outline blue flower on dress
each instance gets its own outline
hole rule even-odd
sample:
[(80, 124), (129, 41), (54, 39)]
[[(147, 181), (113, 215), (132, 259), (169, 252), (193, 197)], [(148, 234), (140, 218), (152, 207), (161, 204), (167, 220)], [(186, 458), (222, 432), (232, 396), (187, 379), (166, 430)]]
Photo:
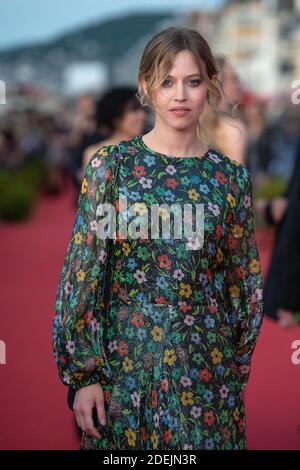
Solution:
[(204, 321), (207, 328), (214, 328), (215, 322), (215, 321), (211, 316), (207, 316)]

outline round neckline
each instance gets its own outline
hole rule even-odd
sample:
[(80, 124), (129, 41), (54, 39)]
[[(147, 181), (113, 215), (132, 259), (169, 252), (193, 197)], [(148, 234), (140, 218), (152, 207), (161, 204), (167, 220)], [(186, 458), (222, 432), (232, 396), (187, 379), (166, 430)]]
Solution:
[(138, 142), (143, 149), (149, 153), (160, 156), (172, 160), (172, 161), (177, 160), (189, 160), (191, 159), (202, 160), (207, 156), (211, 149), (210, 149), (209, 145), (203, 155), (199, 156), (198, 155), (190, 156), (177, 156), (164, 154), (159, 152), (155, 151), (147, 146), (143, 139), (143, 134), (134, 137), (133, 140), (134, 142)]

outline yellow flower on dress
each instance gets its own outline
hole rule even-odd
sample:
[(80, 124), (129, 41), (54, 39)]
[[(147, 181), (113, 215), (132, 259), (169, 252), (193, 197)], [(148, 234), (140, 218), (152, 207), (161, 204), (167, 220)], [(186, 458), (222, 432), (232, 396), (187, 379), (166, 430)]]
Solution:
[(151, 440), (152, 446), (153, 449), (157, 449), (158, 443), (158, 437), (155, 430), (154, 430), (151, 436)]
[(199, 200), (200, 195), (194, 188), (189, 190), (188, 189), (188, 194), (190, 198), (191, 199), (197, 201)]
[(193, 394), (190, 390), (189, 392), (183, 391), (180, 398), (184, 406), (192, 405), (194, 404), (193, 395)]
[(125, 372), (128, 372), (133, 369), (133, 361), (127, 356), (126, 356), (122, 364), (123, 364), (123, 369), (124, 367)]
[(78, 245), (79, 244), (81, 244), (83, 238), (80, 232), (77, 232), (74, 237), (74, 243)]
[(81, 319), (77, 321), (76, 326), (75, 326), (78, 333), (80, 333), (84, 328), (84, 320)]
[(233, 236), (235, 239), (242, 238), (244, 234), (244, 228), (242, 226), (238, 225), (234, 225), (232, 229), (232, 232)]
[(158, 342), (160, 342), (162, 340), (164, 329), (158, 326), (153, 326), (155, 327), (151, 330), (151, 334), (153, 338), (153, 341)]
[(216, 256), (217, 262), (218, 264), (222, 262), (224, 258), (224, 256), (222, 251), (219, 246), (217, 252)]
[(219, 348), (214, 348), (214, 349), (210, 354), (212, 358), (212, 362), (215, 364), (217, 364), (221, 362), (222, 360), (223, 354), (222, 352), (217, 349)]
[(158, 212), (159, 218), (160, 216), (162, 220), (166, 220), (166, 219), (171, 216), (170, 215), (169, 211), (165, 208), (161, 207), (158, 208)]
[(192, 290), (189, 284), (180, 283), (180, 295), (189, 298), (192, 294)]
[(236, 407), (234, 410), (233, 414), (234, 420), (238, 422), (240, 418), (240, 413), (238, 408)]
[(83, 378), (84, 374), (80, 372), (77, 372), (73, 374), (75, 379), (79, 381), (81, 381)]
[(107, 156), (108, 156), (108, 152), (106, 147), (104, 146), (102, 146), (97, 153), (98, 155)]
[(227, 200), (230, 204), (231, 208), (237, 207), (236, 206), (236, 200), (234, 196), (230, 193), (227, 196)]
[(129, 255), (131, 250), (130, 251), (130, 247), (128, 243), (123, 243), (122, 248), (122, 250), (126, 257), (127, 256)]
[(176, 361), (177, 357), (175, 353), (175, 349), (170, 349), (172, 350), (165, 350), (164, 355), (164, 362), (165, 362), (170, 366)]
[(144, 203), (138, 203), (138, 202), (133, 204), (133, 208), (134, 212), (138, 212), (139, 215), (143, 215), (143, 214), (147, 213), (148, 210), (146, 204)]
[(229, 288), (230, 296), (233, 298), (239, 298), (240, 296), (240, 288), (236, 285), (233, 286)]
[(93, 293), (97, 291), (96, 290), (98, 285), (98, 281), (96, 278), (92, 283), (92, 285), (91, 283)]
[(82, 194), (86, 193), (88, 184), (87, 182), (87, 178), (86, 180), (85, 176), (82, 182), (81, 189), (81, 193), (84, 193)]
[(249, 269), (251, 273), (259, 273), (260, 271), (260, 261), (258, 259), (254, 259), (250, 262), (249, 267)]
[(127, 437), (128, 445), (135, 447), (136, 443), (136, 433), (130, 428), (125, 431), (125, 436)]
[(76, 275), (78, 281), (81, 282), (79, 281), (84, 281), (86, 274), (83, 270), (79, 270)]

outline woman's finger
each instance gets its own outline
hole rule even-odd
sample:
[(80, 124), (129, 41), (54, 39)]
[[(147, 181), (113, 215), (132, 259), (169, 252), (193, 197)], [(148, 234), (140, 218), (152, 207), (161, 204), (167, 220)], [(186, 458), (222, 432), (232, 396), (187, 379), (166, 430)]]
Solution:
[(83, 424), (83, 420), (81, 414), (78, 412), (75, 413), (74, 411), (76, 421), (79, 428), (81, 428), (84, 432), (83, 426), (82, 428)]
[(106, 415), (105, 411), (104, 402), (103, 392), (101, 389), (101, 392), (97, 397), (95, 400), (99, 422), (104, 426), (106, 423)]
[(95, 427), (93, 422), (92, 415), (92, 408), (85, 408), (82, 416), (83, 420), (83, 423), (85, 432), (96, 438), (101, 439), (101, 436)]

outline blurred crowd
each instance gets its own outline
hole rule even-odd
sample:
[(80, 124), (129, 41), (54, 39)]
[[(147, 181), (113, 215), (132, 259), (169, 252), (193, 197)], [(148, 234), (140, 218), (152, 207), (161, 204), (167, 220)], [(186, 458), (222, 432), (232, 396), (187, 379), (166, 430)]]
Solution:
[[(266, 281), (265, 292), (266, 313), (271, 317), (280, 321), (283, 326), (291, 326), (299, 322), (300, 300), (297, 288), (300, 266), (298, 241), (300, 237), (299, 217), (300, 197), (300, 107), (292, 103), (289, 95), (263, 97), (244, 90), (236, 70), (223, 56), (217, 58), (223, 89), (223, 96), (220, 115), (212, 114), (211, 109), (205, 109), (201, 119), (201, 125), (207, 143), (247, 167), (251, 173), (255, 199), (255, 210), (260, 224), (274, 227), (276, 232), (274, 251), (270, 268)], [(142, 107), (136, 95), (137, 89), (130, 86), (111, 87), (99, 96), (88, 94), (64, 102), (60, 110), (53, 113), (45, 113), (33, 108), (23, 109), (11, 109), (0, 119), (0, 171), (14, 171), (33, 161), (43, 161), (47, 170), (47, 191), (56, 194), (74, 187), (75, 191), (74, 205), (76, 205), (78, 193), (87, 163), (101, 145), (117, 143), (148, 132), (153, 127), (153, 114), (151, 109)]]
[(69, 187), (71, 181), (78, 190), (88, 159), (100, 146), (105, 144), (107, 138), (111, 142), (118, 142), (123, 139), (128, 139), (147, 130), (146, 113), (142, 108), (135, 95), (136, 91), (133, 87), (116, 87), (105, 92), (100, 98), (92, 94), (83, 95), (63, 106), (60, 110), (54, 113), (43, 113), (33, 108), (24, 110), (12, 109), (2, 116), (0, 123), (0, 170), (16, 170), (30, 162), (42, 159), (47, 169), (47, 191), (54, 193), (59, 193)]
[[(112, 87), (99, 97), (94, 94), (83, 95), (62, 104), (61, 109), (51, 113), (41, 112), (34, 108), (22, 109), (11, 109), (0, 117), (0, 169), (16, 169), (35, 159), (43, 159), (47, 167), (50, 186), (55, 193), (64, 190), (67, 179), (71, 178), (76, 187), (79, 184), (87, 161), (94, 151), (103, 144), (117, 142), (123, 139), (129, 139), (138, 134), (147, 132), (153, 125), (151, 108), (142, 108), (137, 96), (135, 87)], [(273, 183), (286, 187), (292, 176), (299, 147), (300, 131), (300, 107), (292, 104), (289, 96), (280, 96), (265, 98), (243, 90), (239, 76), (229, 62), (222, 57), (217, 57), (224, 92), (221, 107), (222, 116), (214, 115), (208, 107), (201, 117), (205, 140), (213, 147), (248, 167), (253, 179), (253, 185), (256, 191)]]

